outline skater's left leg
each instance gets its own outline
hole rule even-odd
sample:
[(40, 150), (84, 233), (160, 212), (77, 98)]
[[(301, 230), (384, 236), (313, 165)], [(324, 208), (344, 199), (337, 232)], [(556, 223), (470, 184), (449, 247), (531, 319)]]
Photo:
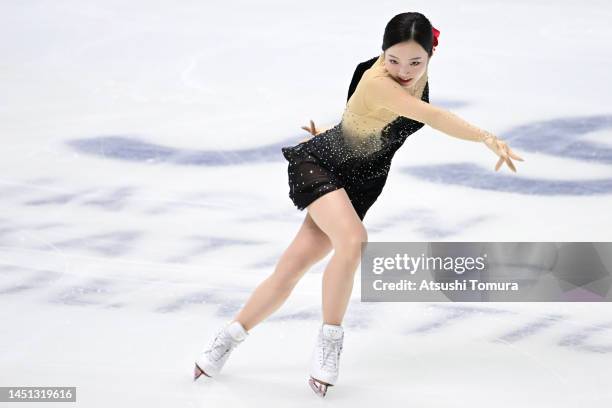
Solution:
[(341, 325), (352, 292), (355, 272), (360, 261), (362, 243), (367, 241), (367, 232), (361, 220), (355, 210), (345, 190), (342, 188), (324, 195), (310, 205), (308, 209), (316, 224), (329, 236), (334, 249), (334, 253), (325, 269), (323, 276), (322, 293), (323, 320), (325, 324), (336, 325)]
[(367, 242), (367, 232), (353, 206), (345, 190), (342, 188), (326, 194), (309, 205), (308, 210), (319, 227), (329, 236), (334, 249), (334, 253), (324, 272), (322, 300), (323, 306), (323, 323), (320, 328), (311, 359), (310, 376), (309, 383), (313, 390), (320, 396), (325, 396), (328, 387), (336, 384), (339, 374), (339, 360), (343, 345), (344, 332), (341, 323), (345, 314), (353, 287), (354, 275), (360, 260), (362, 242)]

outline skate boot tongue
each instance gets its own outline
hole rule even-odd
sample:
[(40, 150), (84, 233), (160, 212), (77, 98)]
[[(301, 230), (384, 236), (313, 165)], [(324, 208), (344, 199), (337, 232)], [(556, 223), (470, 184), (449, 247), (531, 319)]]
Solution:
[(337, 340), (342, 338), (343, 336), (343, 330), (342, 326), (337, 325), (323, 324), (322, 331), (323, 336), (330, 339)]
[(194, 380), (203, 375), (210, 377), (214, 377), (220, 372), (233, 349), (237, 347), (241, 342), (245, 340), (249, 333), (246, 330), (238, 321), (229, 322), (220, 329), (216, 333), (202, 353), (195, 359)]
[(248, 335), (248, 333), (240, 323), (236, 321), (234, 321), (226, 327), (227, 331), (234, 340), (240, 342), (244, 340)]

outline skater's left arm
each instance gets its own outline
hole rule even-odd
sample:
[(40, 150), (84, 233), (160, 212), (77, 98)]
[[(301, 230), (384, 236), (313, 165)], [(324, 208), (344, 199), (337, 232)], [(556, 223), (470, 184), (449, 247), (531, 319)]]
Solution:
[(507, 144), (488, 131), (478, 128), (451, 112), (423, 101), (411, 95), (389, 76), (372, 78), (367, 84), (367, 103), (370, 108), (383, 107), (399, 115), (404, 116), (428, 125), (446, 134), (466, 140), (482, 142), (500, 157), (495, 167), (496, 172), (505, 161), (512, 171), (517, 171), (510, 159), (513, 158), (520, 161), (525, 161), (513, 152)]

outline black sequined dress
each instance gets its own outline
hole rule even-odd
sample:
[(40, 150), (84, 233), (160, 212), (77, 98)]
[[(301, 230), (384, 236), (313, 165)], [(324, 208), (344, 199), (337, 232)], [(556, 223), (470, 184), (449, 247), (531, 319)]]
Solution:
[[(381, 193), (386, 182), (393, 156), (411, 134), (423, 127), (423, 123), (403, 116), (399, 116), (383, 128), (380, 134), (381, 141), (380, 148), (365, 155), (346, 141), (342, 122), (302, 143), (282, 148), (282, 153), (288, 161), (289, 196), (299, 210), (303, 210), (322, 195), (340, 188), (344, 188), (359, 218), (363, 220), (366, 213)], [(349, 100), (362, 75), (377, 59), (375, 58), (358, 65), (349, 88), (348, 98)], [(427, 83), (423, 91), (421, 100), (429, 103), (429, 84)]]

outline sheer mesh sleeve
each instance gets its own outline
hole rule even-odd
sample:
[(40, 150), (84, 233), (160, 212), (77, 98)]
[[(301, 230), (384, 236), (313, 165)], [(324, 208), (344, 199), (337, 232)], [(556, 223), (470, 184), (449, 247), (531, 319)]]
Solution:
[(449, 135), (466, 140), (481, 141), (488, 136), (492, 136), (491, 133), (472, 125), (451, 112), (425, 102), (411, 95), (389, 76), (376, 76), (367, 82), (366, 101), (368, 108), (373, 110), (384, 108), (397, 114), (423, 123)]

